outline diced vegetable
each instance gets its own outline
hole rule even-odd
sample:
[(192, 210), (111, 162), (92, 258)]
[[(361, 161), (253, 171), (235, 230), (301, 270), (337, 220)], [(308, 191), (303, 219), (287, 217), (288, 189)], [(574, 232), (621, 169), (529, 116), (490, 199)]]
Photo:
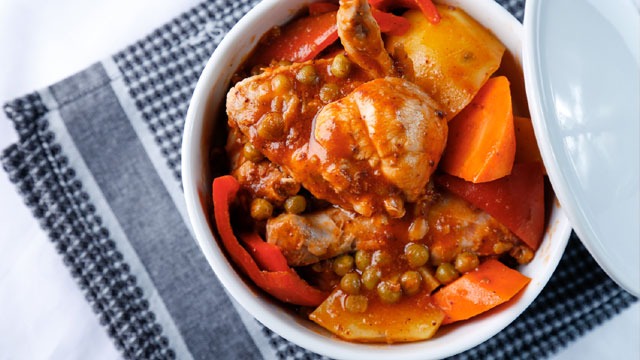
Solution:
[[(367, 306), (350, 306), (349, 298), (355, 295), (348, 295), (343, 290), (336, 290), (310, 315), (310, 319), (340, 337), (348, 340), (366, 342), (384, 342), (391, 343), (423, 340), (432, 337), (439, 327), (444, 317), (442, 310), (432, 304), (430, 297), (418, 295), (404, 298), (398, 302), (389, 305), (378, 301), (368, 301)], [(362, 300), (362, 294), (353, 300)]]
[(419, 10), (409, 10), (401, 16), (410, 21), (411, 27), (403, 36), (390, 36), (386, 42), (387, 49), (406, 77), (421, 87), (442, 106), (446, 116), (449, 120), (467, 105), (490, 76), (499, 68), (505, 46), (487, 30), (458, 8), (438, 5), (437, 9), (442, 19), (437, 25), (431, 24)]
[[(227, 175), (213, 179), (213, 193), (214, 213), (217, 229), (223, 244), (233, 262), (258, 286), (273, 296), (285, 302), (306, 306), (317, 306), (325, 299), (327, 294), (309, 285), (292, 269), (286, 266), (286, 260), (280, 251), (275, 246), (265, 243), (257, 234), (243, 235), (243, 239), (254, 255), (254, 257), (239, 243), (233, 232), (230, 221), (229, 206), (239, 188), (239, 184), (233, 176)], [(260, 265), (265, 270), (261, 270), (256, 263), (256, 259)]]
[(478, 184), (471, 183), (454, 176), (442, 173), (434, 178), (436, 183), (475, 206), (485, 211), (502, 223), (532, 249), (536, 250), (541, 242), (544, 229), (544, 177), (541, 163), (514, 164), (512, 172), (509, 176), (490, 182)]
[(476, 270), (467, 273), (458, 279), (440, 289), (433, 297), (435, 304), (443, 310), (446, 314), (443, 324), (447, 324), (473, 317), (509, 300), (523, 288), (531, 280), (517, 271), (509, 268), (496, 260), (490, 259), (481, 264)]
[(518, 116), (514, 116), (514, 123), (516, 138), (516, 147), (515, 162), (519, 163), (536, 162), (543, 163), (536, 140), (531, 120), (528, 118)]
[(449, 123), (447, 146), (440, 163), (440, 168), (448, 173), (472, 182), (478, 183), (496, 180), (509, 174), (512, 168), (516, 151), (516, 141), (512, 109), (511, 97), (508, 78), (500, 76), (488, 80), (480, 90), (469, 105), (453, 119)]

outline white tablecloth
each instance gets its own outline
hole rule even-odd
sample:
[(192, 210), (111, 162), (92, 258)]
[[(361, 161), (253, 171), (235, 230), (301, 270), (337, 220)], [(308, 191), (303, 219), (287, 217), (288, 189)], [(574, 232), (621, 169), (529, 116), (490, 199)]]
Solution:
[[(116, 359), (120, 357), (52, 245), (31, 215), (4, 172), (0, 171), (0, 359)], [(0, 99), (1, 103), (36, 89), (44, 87), (84, 68), (94, 62), (119, 50), (198, 2), (198, 0), (97, 0), (93, 1), (75, 0), (2, 0), (0, 4)], [(591, 332), (556, 355), (555, 359), (640, 359), (640, 305), (636, 303), (622, 314)], [(12, 126), (2, 113), (0, 117), (0, 150), (17, 140)]]

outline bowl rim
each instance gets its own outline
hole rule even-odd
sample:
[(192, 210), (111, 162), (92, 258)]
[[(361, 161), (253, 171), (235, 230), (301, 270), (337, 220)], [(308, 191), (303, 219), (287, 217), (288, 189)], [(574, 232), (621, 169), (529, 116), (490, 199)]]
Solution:
[[(187, 211), (196, 240), (207, 261), (226, 290), (242, 307), (265, 326), (284, 338), (311, 351), (335, 358), (347, 358), (366, 357), (372, 360), (390, 357), (409, 359), (442, 358), (465, 351), (483, 342), (501, 331), (532, 303), (547, 282), (559, 262), (568, 240), (571, 228), (565, 215), (556, 200), (543, 245), (547, 242), (546, 255), (539, 249), (535, 259), (546, 262), (543, 273), (539, 274), (520, 295), (518, 302), (510, 301), (489, 316), (471, 322), (481, 322), (482, 331), (476, 331), (447, 345), (437, 347), (429, 346), (434, 340), (389, 345), (356, 343), (338, 339), (304, 327), (282, 308), (247, 284), (227, 258), (210, 229), (206, 211), (201, 204), (202, 189), (198, 187), (197, 171), (202, 167), (201, 138), (202, 125), (207, 104), (216, 84), (222, 80), (224, 86), (217, 87), (227, 89), (230, 74), (224, 80), (228, 55), (246, 36), (243, 30), (264, 21), (264, 15), (285, 4), (299, 8), (310, 0), (283, 1), (275, 0), (263, 0), (251, 10), (229, 31), (208, 61), (196, 85), (186, 116), (182, 145), (182, 180)], [(509, 13), (493, 0), (448, 0), (447, 4), (462, 7), (467, 13), (470, 5), (477, 11), (490, 6), (493, 21), (502, 21), (516, 33), (521, 42), (522, 25)], [(454, 331), (465, 333), (464, 328), (472, 324), (468, 322)], [(547, 237), (554, 240), (550, 245)], [(518, 58), (522, 54), (512, 54)]]

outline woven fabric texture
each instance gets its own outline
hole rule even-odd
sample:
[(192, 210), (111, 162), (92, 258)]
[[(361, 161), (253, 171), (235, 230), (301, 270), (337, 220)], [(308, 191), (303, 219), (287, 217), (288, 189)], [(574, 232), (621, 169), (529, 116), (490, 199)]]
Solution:
[(173, 350), (169, 348), (167, 338), (163, 336), (161, 327), (154, 321), (154, 314), (148, 310), (149, 305), (141, 289), (137, 286), (136, 279), (109, 236), (109, 232), (102, 222), (74, 170), (68, 166), (68, 161), (49, 126), (46, 108), (37, 94), (33, 94), (4, 105), (4, 111), (14, 123), (20, 139), (19, 143), (11, 146), (3, 151), (1, 159), (4, 168), (40, 224), (45, 229), (72, 275), (77, 281), (100, 321), (124, 357), (132, 359), (174, 359)]

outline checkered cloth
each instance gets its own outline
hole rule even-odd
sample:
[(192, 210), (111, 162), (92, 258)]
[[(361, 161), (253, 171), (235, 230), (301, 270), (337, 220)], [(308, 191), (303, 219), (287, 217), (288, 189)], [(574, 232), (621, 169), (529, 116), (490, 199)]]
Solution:
[[(215, 358), (315, 359), (320, 357), (287, 341), (260, 325), (228, 297), (192, 239), (181, 194), (180, 173), (181, 133), (189, 100), (204, 64), (226, 33), (257, 2), (253, 0), (226, 1), (210, 0), (202, 3), (128, 48), (59, 83), (8, 103), (3, 108), (19, 133), (19, 142), (4, 150), (1, 157), (3, 166), (55, 246), (123, 357), (132, 359)], [(459, 359), (509, 359), (546, 357), (625, 308), (636, 299), (612, 282), (573, 235), (556, 272), (537, 300), (509, 327), (481, 345), (455, 357)], [(523, 16), (524, 1), (502, 0), (501, 4), (519, 19)]]

